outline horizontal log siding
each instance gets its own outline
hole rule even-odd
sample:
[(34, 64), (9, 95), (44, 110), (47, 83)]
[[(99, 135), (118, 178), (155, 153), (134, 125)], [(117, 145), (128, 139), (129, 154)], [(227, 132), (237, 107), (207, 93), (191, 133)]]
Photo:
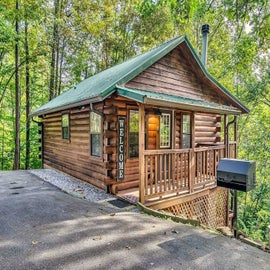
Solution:
[[(111, 189), (113, 193), (117, 193), (118, 190), (122, 190), (127, 189), (131, 187), (139, 187), (139, 158), (128, 158), (128, 110), (132, 108), (133, 109), (138, 109), (137, 105), (133, 102), (122, 97), (113, 95), (112, 97), (105, 100), (104, 105), (104, 115), (106, 123), (105, 126), (105, 134), (107, 135), (107, 139), (105, 142), (105, 149), (104, 156), (108, 164), (107, 169), (108, 183), (113, 184)], [(126, 143), (125, 147), (126, 151), (125, 156), (125, 177), (123, 181), (117, 181), (117, 121), (118, 116), (126, 116)]]
[(195, 144), (205, 143), (206, 144), (213, 144), (221, 141), (221, 137), (220, 134), (221, 128), (220, 117), (216, 115), (211, 115), (201, 114), (197, 113), (196, 115), (195, 113)]
[[(45, 166), (47, 165), (53, 168), (57, 169), (104, 189), (106, 188), (105, 182), (106, 166), (102, 159), (96, 158), (90, 156), (89, 124), (89, 106), (83, 110), (73, 109), (69, 111), (70, 119), (70, 140), (68, 141), (62, 139), (62, 135), (61, 118), (62, 112), (47, 115), (43, 118), (44, 130), (44, 157), (43, 161)], [(68, 111), (64, 112), (68, 114)]]
[(222, 97), (217, 96), (217, 92), (204, 85), (192, 69), (190, 65), (181, 54), (182, 54), (180, 50), (176, 48), (176, 49), (155, 63), (136, 77), (127, 83), (126, 84), (127, 87), (145, 90), (172, 95), (181, 96), (194, 99), (201, 100), (205, 100), (211, 102), (215, 102), (220, 104), (224, 104)]

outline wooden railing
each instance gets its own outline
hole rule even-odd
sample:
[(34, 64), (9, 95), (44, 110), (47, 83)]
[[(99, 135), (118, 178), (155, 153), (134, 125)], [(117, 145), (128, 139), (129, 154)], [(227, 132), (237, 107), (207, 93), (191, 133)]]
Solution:
[(194, 150), (195, 154), (195, 169), (194, 188), (195, 190), (200, 189), (202, 189), (208, 186), (216, 183), (216, 178), (217, 166), (220, 159), (221, 158), (225, 157), (225, 146), (223, 145), (221, 146), (209, 147), (197, 148)]
[(144, 157), (141, 184), (141, 202), (143, 203), (148, 200), (157, 199), (161, 199), (178, 195), (190, 194), (195, 191), (204, 189), (214, 185), (216, 185), (216, 170), (219, 160), (225, 156), (225, 145), (218, 145), (220, 146), (200, 147), (195, 149), (163, 150), (145, 150), (143, 156)]
[(229, 144), (229, 150), (228, 157), (231, 158), (237, 158), (237, 142), (235, 141), (231, 141)]

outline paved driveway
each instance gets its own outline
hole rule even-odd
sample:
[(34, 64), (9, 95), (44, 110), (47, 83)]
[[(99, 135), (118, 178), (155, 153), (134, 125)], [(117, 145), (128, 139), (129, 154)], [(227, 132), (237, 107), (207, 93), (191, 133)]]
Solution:
[(124, 205), (108, 207), (108, 204), (89, 202), (69, 195), (63, 192), (26, 171), (18, 171), (14, 172), (0, 172), (0, 270), (10, 269), (15, 270), (24, 269), (28, 270), (35, 269), (137, 269), (235, 269), (270, 269), (270, 254), (234, 240), (193, 227), (159, 219), (132, 211)]

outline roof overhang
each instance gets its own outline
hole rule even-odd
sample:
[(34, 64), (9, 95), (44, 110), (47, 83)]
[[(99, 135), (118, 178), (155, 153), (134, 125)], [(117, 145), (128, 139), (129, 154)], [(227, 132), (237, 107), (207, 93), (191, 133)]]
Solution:
[(237, 108), (229, 106), (221, 105), (216, 103), (200, 100), (196, 100), (179, 96), (165, 94), (135, 89), (128, 88), (120, 86), (117, 86), (117, 94), (124, 97), (134, 100), (141, 103), (159, 107), (174, 108), (193, 111), (197, 112), (212, 113), (232, 115), (239, 115), (243, 112)]
[(70, 109), (83, 106), (88, 105), (91, 103), (94, 103), (102, 101), (104, 99), (100, 96), (96, 96), (96, 97), (83, 100), (80, 101), (75, 103), (67, 104), (57, 107), (45, 107), (45, 105), (43, 110), (42, 107), (37, 110), (30, 113), (30, 117), (32, 117), (44, 115), (51, 113), (53, 113)]

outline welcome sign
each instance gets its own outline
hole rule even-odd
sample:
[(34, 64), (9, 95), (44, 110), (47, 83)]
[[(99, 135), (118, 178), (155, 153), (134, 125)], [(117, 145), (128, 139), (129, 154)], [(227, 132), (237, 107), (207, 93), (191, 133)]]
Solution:
[(118, 181), (122, 181), (124, 178), (125, 153), (125, 143), (126, 125), (126, 118), (124, 117), (118, 117)]

